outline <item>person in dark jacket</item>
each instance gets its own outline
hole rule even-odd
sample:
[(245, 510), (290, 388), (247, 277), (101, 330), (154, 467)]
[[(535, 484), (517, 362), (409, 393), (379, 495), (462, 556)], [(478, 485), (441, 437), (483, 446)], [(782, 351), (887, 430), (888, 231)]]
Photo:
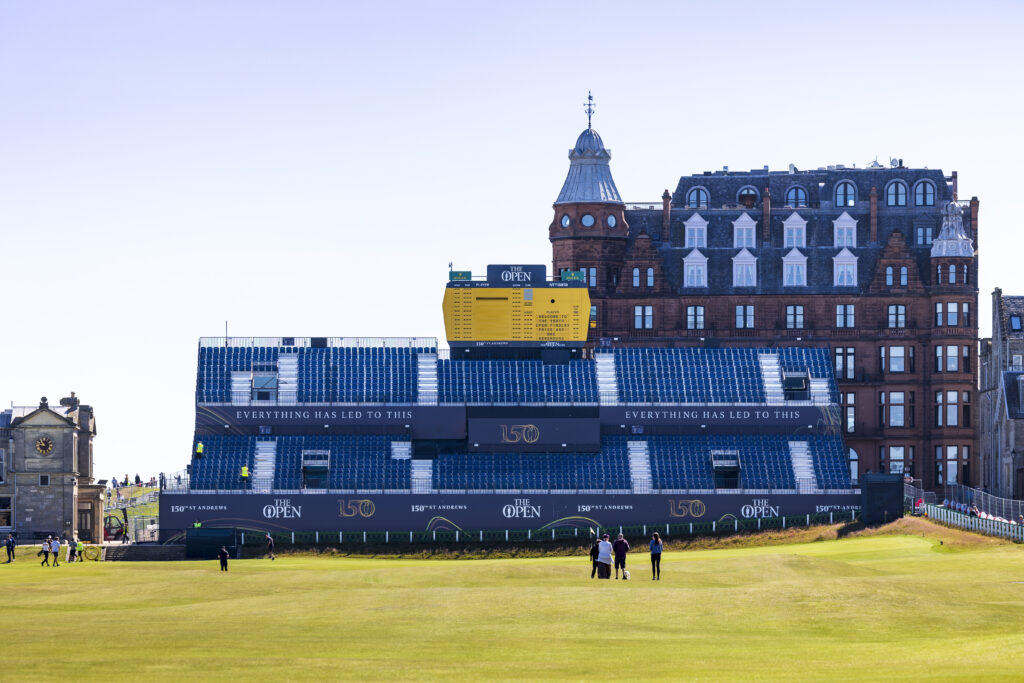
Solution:
[(271, 560), (275, 560), (274, 549), (274, 540), (268, 532), (266, 535), (267, 550), (267, 554)]
[(8, 558), (7, 563), (12, 563), (15, 559), (15, 552), (16, 542), (12, 534), (8, 534), (4, 544), (6, 549)]
[(619, 571), (620, 567), (625, 573), (626, 565), (626, 554), (629, 550), (629, 546), (628, 541), (624, 539), (624, 535), (619, 532), (617, 539), (613, 542), (612, 546), (614, 557), (615, 578), (619, 579)]
[(218, 558), (220, 562), (220, 567), (221, 571), (228, 571), (228, 560), (229, 554), (225, 546), (222, 546), (218, 554)]
[(592, 567), (591, 578), (594, 579), (599, 567), (598, 559), (599, 551), (599, 539), (596, 539), (590, 550), (590, 558), (592, 562)]

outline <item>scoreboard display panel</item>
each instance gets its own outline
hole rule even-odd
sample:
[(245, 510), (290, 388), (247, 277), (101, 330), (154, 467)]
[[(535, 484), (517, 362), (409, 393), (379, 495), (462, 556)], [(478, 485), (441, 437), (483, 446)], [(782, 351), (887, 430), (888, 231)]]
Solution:
[[(523, 280), (523, 271), (499, 271), (492, 275), (489, 268), (488, 281), (449, 281), (445, 292), (443, 308), (447, 340), (452, 347), (479, 346), (535, 346), (562, 347), (583, 346), (589, 329), (590, 305), (589, 292), (584, 282), (548, 282), (532, 273), (529, 279)], [(500, 268), (543, 268), (543, 266), (504, 266)]]

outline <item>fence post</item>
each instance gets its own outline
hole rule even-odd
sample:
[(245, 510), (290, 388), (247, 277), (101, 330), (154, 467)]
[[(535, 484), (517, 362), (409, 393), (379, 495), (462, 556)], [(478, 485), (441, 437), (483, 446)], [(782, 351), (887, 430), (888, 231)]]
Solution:
[(552, 528), (552, 540), (555, 540), (555, 530), (556, 529)]
[(241, 532), (241, 543), (244, 547), (245, 544), (245, 531)]
[(716, 521), (713, 521), (713, 532), (716, 532)]
[(436, 542), (436, 529), (432, 531), (432, 541), (435, 542)]
[(578, 527), (574, 527), (574, 536), (577, 537), (578, 537)]
[(851, 510), (851, 522), (855, 521), (855, 511), (853, 510)]
[(385, 533), (385, 541), (387, 545), (389, 542), (389, 533), (387, 530)]
[(809, 521), (809, 514), (807, 514), (806, 517), (806, 526), (809, 526), (810, 522)]
[(782, 516), (782, 528), (785, 529), (786, 527), (786, 520), (785, 516)]
[(669, 525), (670, 524), (666, 523), (666, 527), (665, 531), (666, 537), (669, 533)]
[(738, 532), (738, 519), (737, 517), (734, 521), (734, 531)]
[(643, 534), (646, 538), (647, 533), (646, 530), (646, 525), (643, 525)]
[(483, 537), (482, 530), (480, 530), (479, 533), (479, 539), (481, 543), (483, 541)]
[(338, 534), (339, 540), (339, 544), (342, 544), (343, 540), (343, 532), (341, 531), (339, 531), (339, 536)]
[(318, 546), (319, 542), (319, 533), (317, 530), (315, 533), (315, 542)]
[(758, 530), (762, 529), (761, 528), (761, 518), (758, 518)]
[(689, 533), (692, 537), (693, 532), (693, 522), (689, 523)]
[(505, 541), (508, 542), (509, 540), (509, 532), (506, 528), (505, 533)]
[(833, 515), (834, 513), (830, 511), (830, 524), (834, 523), (833, 522)]
[(363, 533), (363, 538), (364, 544), (366, 543), (367, 539), (367, 533), (365, 530)]
[(412, 543), (413, 541), (413, 533), (411, 530), (409, 533), (409, 542)]
[(455, 532), (455, 539), (457, 543), (459, 540), (459, 532), (457, 529)]
[(532, 540), (532, 530), (528, 529), (528, 540)]
[(291, 534), (291, 542), (293, 546), (295, 543), (295, 537), (294, 530)]

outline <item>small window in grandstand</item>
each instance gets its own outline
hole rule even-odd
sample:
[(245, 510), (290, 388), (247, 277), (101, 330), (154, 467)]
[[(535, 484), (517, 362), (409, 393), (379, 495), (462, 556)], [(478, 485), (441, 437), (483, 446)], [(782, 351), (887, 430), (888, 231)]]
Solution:
[(277, 399), (277, 374), (255, 374), (252, 380), (252, 400), (265, 401), (273, 401)]

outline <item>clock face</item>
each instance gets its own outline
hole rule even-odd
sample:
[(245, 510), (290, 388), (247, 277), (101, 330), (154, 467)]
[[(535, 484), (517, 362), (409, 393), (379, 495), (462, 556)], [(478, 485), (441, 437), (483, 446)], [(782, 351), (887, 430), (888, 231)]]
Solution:
[(35, 441), (35, 448), (37, 452), (43, 455), (48, 455), (54, 451), (54, 442), (49, 436), (42, 436)]

